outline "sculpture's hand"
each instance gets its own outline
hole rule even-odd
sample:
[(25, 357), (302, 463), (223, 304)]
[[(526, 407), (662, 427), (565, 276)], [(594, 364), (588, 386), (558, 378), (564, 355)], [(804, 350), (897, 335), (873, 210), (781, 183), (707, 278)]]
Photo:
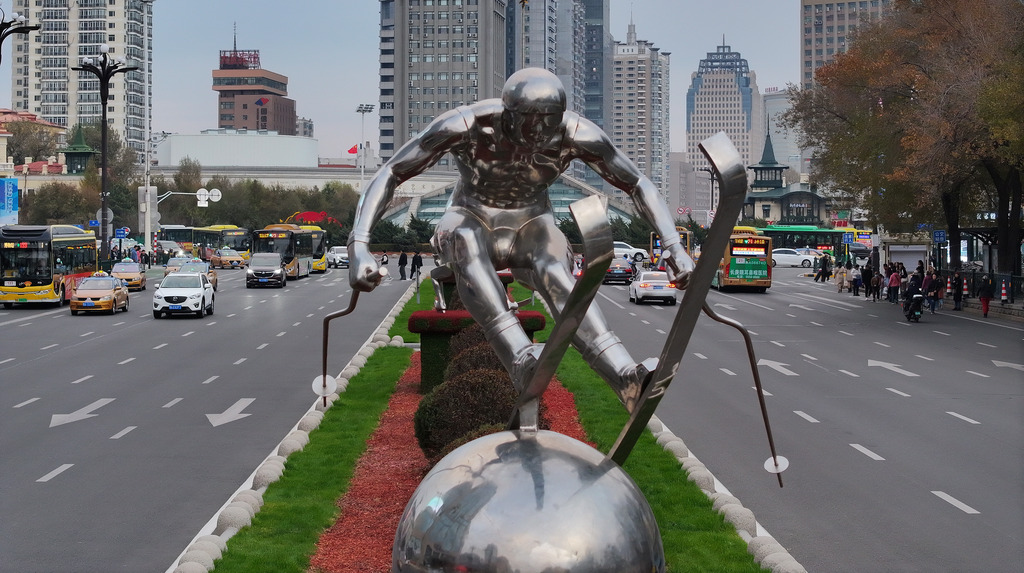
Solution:
[(349, 275), (349, 282), (353, 289), (365, 292), (370, 292), (378, 285), (382, 277), (381, 269), (365, 242), (356, 241), (347, 246), (350, 262)]
[(663, 254), (663, 258), (666, 262), (677, 288), (681, 290), (685, 289), (688, 285), (689, 278), (694, 268), (694, 262), (680, 242), (667, 248)]

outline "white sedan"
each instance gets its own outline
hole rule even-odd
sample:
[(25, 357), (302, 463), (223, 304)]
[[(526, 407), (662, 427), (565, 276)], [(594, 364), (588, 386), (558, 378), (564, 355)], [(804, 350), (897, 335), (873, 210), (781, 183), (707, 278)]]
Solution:
[(804, 249), (778, 248), (772, 250), (772, 266), (780, 265), (781, 266), (789, 266), (811, 268), (814, 263), (814, 254)]
[(638, 274), (637, 278), (630, 282), (628, 289), (629, 293), (629, 301), (638, 304), (650, 300), (659, 300), (669, 305), (676, 305), (676, 291), (675, 284), (671, 282), (667, 273), (660, 271), (646, 271)]

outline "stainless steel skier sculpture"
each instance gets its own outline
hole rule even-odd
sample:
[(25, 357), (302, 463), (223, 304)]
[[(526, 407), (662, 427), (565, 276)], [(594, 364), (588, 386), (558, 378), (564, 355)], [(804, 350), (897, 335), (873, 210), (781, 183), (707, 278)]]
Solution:
[[(378, 267), (367, 247), (372, 226), (380, 219), (398, 184), (426, 170), (449, 152), (461, 174), (447, 211), (436, 228), (433, 244), (441, 262), (454, 272), (459, 295), (517, 384), (530, 377), (540, 351), (523, 332), (511, 309), (495, 269), (510, 268), (517, 280), (535, 289), (555, 312), (560, 314), (575, 283), (571, 248), (556, 224), (546, 190), (574, 159), (582, 160), (613, 185), (630, 195), (640, 215), (663, 237), (663, 255), (679, 288), (684, 288), (694, 264), (680, 242), (672, 219), (656, 188), (595, 124), (566, 109), (565, 91), (556, 76), (540, 68), (527, 68), (514, 73), (504, 85), (501, 99), (486, 100), (445, 112), (405, 145), (372, 178), (361, 198), (348, 246), (351, 264), (350, 281), (355, 290), (370, 291), (377, 285), (371, 278)], [(654, 364), (636, 362), (608, 326), (597, 306), (587, 310), (573, 342), (589, 364), (609, 383), (629, 410), (636, 404), (642, 382)]]

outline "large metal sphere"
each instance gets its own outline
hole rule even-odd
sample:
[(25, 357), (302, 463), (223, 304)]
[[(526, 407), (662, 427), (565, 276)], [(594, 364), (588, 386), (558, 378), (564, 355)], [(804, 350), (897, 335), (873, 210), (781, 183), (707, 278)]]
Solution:
[(482, 437), (459, 448), (441, 460), (425, 477), (410, 500), (399, 523), (393, 548), (393, 572), (455, 572), (520, 573), (661, 572), (665, 569), (663, 549), (657, 524), (647, 501), (627, 473), (590, 446), (556, 432), (542, 431), (529, 435), (506, 431)]

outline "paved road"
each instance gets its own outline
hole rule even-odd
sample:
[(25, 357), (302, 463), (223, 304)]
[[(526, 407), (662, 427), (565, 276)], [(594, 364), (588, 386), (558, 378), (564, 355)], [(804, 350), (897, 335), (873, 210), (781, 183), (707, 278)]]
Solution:
[[(709, 301), (722, 314), (739, 320), (752, 331), (776, 443), (792, 465), (784, 475), (785, 488), (761, 468), (769, 453), (742, 341), (736, 332), (702, 316), (677, 378), (656, 414), (725, 485), (810, 572), (1024, 571), (1024, 342), (1024, 324), (947, 311), (925, 316), (919, 324), (908, 323), (895, 305), (865, 301), (803, 277), (797, 269), (775, 269), (776, 283), (767, 294), (710, 292)], [(600, 304), (636, 356), (657, 355), (675, 308), (628, 303), (625, 288), (607, 285), (599, 293)]]
[[(310, 383), (320, 372), (322, 315), (347, 306), (350, 294), (345, 271), (331, 271), (289, 283), (286, 289), (245, 289), (242, 270), (222, 270), (214, 315), (202, 319), (186, 316), (153, 320), (149, 303), (154, 289), (131, 294), (131, 311), (113, 316), (89, 315), (70, 316), (67, 308), (18, 308), (0, 312), (3, 341), (0, 351), (0, 444), (0, 572), (163, 571), (315, 402)], [(410, 283), (395, 281), (361, 298), (356, 313), (333, 324), (331, 370), (337, 374), (365, 342)]]

